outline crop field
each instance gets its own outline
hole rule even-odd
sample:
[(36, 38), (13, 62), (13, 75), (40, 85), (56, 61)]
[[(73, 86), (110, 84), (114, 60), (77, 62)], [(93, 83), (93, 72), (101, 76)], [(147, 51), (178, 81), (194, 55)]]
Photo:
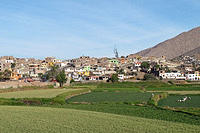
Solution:
[(98, 84), (97, 88), (133, 88), (137, 87), (135, 88), (146, 87), (155, 87), (153, 88), (157, 87), (155, 88), (160, 87), (167, 87), (171, 85), (168, 84), (163, 82), (157, 81), (144, 81), (146, 82), (140, 81), (142, 82), (130, 82), (114, 83), (102, 83)]
[[(137, 83), (128, 82), (116, 83), (101, 83), (75, 84), (67, 89), (39, 89), (9, 92), (4, 92), (0, 93), (0, 104), (5, 106), (0, 106), (0, 132), (14, 132), (18, 133), (35, 132), (41, 133), (50, 132), (64, 132), (75, 133), (84, 132), (91, 133), (95, 132), (103, 133), (107, 132), (112, 133), (153, 132), (179, 132), (183, 133), (194, 132), (200, 132), (200, 101), (200, 85), (196, 84), (188, 85), (174, 84), (170, 84), (158, 81), (148, 82), (141, 81)], [(168, 97), (159, 101), (158, 106), (154, 106), (150, 103), (151, 101), (152, 94), (159, 94), (162, 92), (168, 92)], [(179, 100), (184, 98), (186, 96), (192, 98), (183, 102), (176, 102)]]
[[(171, 95), (169, 96), (165, 99), (160, 100), (159, 102), (159, 106), (163, 106), (176, 107), (200, 107), (200, 95)], [(183, 99), (185, 96), (190, 97), (192, 98), (188, 100), (187, 100), (184, 102), (178, 102), (178, 100)]]
[(197, 116), (200, 116), (200, 108), (195, 108), (191, 107), (193, 108), (184, 107), (175, 108), (178, 110), (182, 110), (182, 111), (194, 114)]
[(159, 120), (155, 120), (136, 117), (124, 116), (105, 113), (87, 111), (83, 111), (70, 109), (36, 107), (30, 107), (0, 106), (0, 132), (9, 133), (13, 132), (18, 133), (36, 133), (34, 132), (41, 133), (53, 133), (57, 132), (74, 133), (106, 133), (104, 132), (113, 133), (130, 133), (137, 132), (144, 133), (149, 132), (158, 133), (162, 132), (163, 133), (174, 132), (179, 133), (200, 132), (200, 127), (196, 125), (192, 125), (181, 123), (171, 122)]
[(139, 91), (143, 90), (150, 91), (200, 91), (200, 84), (171, 84), (160, 81), (142, 81), (138, 82), (130, 82), (112, 83), (89, 83), (83, 84), (77, 83), (79, 84), (75, 84), (71, 87), (77, 87), (82, 88), (80, 87), (86, 88), (84, 87), (90, 88), (94, 88), (95, 91), (102, 91), (106, 90), (110, 91), (114, 91), (118, 90), (123, 91)]
[(119, 102), (130, 102), (139, 103), (146, 102), (150, 99), (151, 95), (151, 93), (134, 92), (127, 92), (121, 91), (123, 92), (94, 92), (86, 94), (73, 97), (67, 101), (70, 102), (84, 102), (93, 103), (97, 103), (112, 102), (110, 103)]
[[(200, 91), (200, 84), (176, 84), (178, 85), (173, 84), (171, 85), (163, 83), (162, 84), (160, 83), (162, 85), (158, 86), (160, 85), (150, 85), (150, 84), (146, 86), (146, 90), (151, 91)], [(155, 84), (157, 84), (156, 82)]]
[[(80, 110), (84, 110), (100, 112), (116, 114), (122, 115), (139, 117), (151, 119), (161, 120), (175, 122), (184, 123), (194, 125), (199, 125), (200, 127), (200, 115), (193, 115), (181, 112), (177, 112), (172, 110), (168, 110), (154, 107), (144, 106), (135, 106), (124, 104), (68, 104), (60, 107), (63, 108), (67, 108)], [(200, 110), (195, 108), (197, 110), (191, 109), (190, 112), (192, 111), (196, 113), (198, 113)]]
[(51, 98), (55, 97), (60, 94), (67, 92), (73, 91), (76, 89), (37, 89), (39, 90), (34, 90), (18, 91), (12, 92), (0, 93), (0, 98)]
[(147, 91), (150, 92), (154, 93), (157, 92), (165, 92), (169, 94), (176, 94), (181, 95), (194, 94), (200, 94), (200, 91)]

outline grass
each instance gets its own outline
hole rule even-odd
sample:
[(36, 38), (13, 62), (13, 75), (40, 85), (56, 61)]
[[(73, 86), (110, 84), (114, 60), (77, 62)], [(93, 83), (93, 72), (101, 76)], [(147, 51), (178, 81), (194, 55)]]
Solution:
[(146, 102), (150, 99), (151, 95), (151, 93), (132, 92), (126, 92), (123, 91), (119, 92), (94, 92), (83, 95), (76, 96), (71, 98), (72, 99), (68, 99), (67, 102), (76, 102), (81, 103), (85, 102), (90, 103), (130, 103), (139, 103)]
[(60, 104), (66, 104), (66, 99), (68, 99), (74, 96), (75, 96), (83, 94), (91, 92), (89, 91), (91, 90), (87, 88), (85, 89), (78, 89), (75, 91), (69, 91), (65, 93), (63, 93), (59, 95), (52, 99), (52, 102)]
[[(36, 98), (27, 98), (28, 95), (24, 95), (23, 98), (0, 98), (0, 105), (35, 105), (39, 106), (44, 105), (48, 105), (57, 104), (55, 105), (62, 104), (66, 104), (66, 98), (70, 98), (71, 96), (78, 95), (84, 93), (86, 93), (90, 91), (90, 89), (66, 89), (65, 91), (60, 94), (59, 94), (54, 97), (49, 98), (49, 94), (47, 99), (47, 95), (45, 92), (45, 97), (41, 98), (37, 94)], [(41, 90), (36, 90), (40, 93)], [(31, 94), (27, 93), (30, 95), (32, 95), (32, 92)], [(52, 88), (51, 90), (53, 90)]]
[(176, 132), (184, 133), (193, 132), (200, 132), (200, 128), (199, 126), (180, 123), (169, 122), (160, 120), (155, 120), (135, 117), (131, 117), (111, 114), (102, 113), (96, 112), (84, 111), (68, 109), (48, 108), (34, 107), (18, 107), (0, 106), (0, 131), (6, 132), (25, 133), (29, 132), (30, 133), (36, 133), (34, 132), (41, 133), (61, 132), (70, 133), (106, 133), (104, 132), (113, 133), (129, 133), (138, 132), (142, 133), (151, 132), (158, 133), (163, 132), (161, 133)]
[(0, 98), (51, 98), (56, 97), (56, 96), (61, 94), (67, 92), (75, 91), (75, 89), (41, 89), (39, 90), (32, 90), (20, 91), (12, 92), (0, 93)]
[[(199, 103), (200, 99), (200, 95), (183, 95), (185, 96), (181, 95), (171, 95), (169, 96), (165, 99), (160, 100), (159, 102), (159, 106), (163, 106), (176, 107), (200, 107), (200, 101)], [(178, 102), (176, 101), (182, 99), (186, 96), (191, 97), (191, 100), (187, 100), (184, 102)]]

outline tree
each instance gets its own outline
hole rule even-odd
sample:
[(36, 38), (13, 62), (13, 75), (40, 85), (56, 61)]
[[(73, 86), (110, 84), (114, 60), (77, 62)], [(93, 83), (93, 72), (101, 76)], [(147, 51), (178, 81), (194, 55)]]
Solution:
[(194, 61), (192, 64), (192, 65), (194, 69), (195, 71), (196, 69), (196, 65)]
[(196, 68), (197, 69), (195, 70), (200, 72), (200, 67)]
[(11, 76), (11, 71), (7, 69), (3, 72), (4, 78), (5, 80), (9, 80)]
[(73, 79), (71, 79), (70, 82), (71, 83), (75, 82), (75, 80)]
[(43, 77), (43, 73), (38, 73), (38, 77), (41, 78)]
[(44, 81), (43, 78), (44, 74), (42, 73), (38, 73), (38, 78), (39, 76), (40, 80)]
[(159, 70), (160, 69), (160, 65), (156, 64), (153, 66), (154, 69)]
[(165, 67), (165, 72), (170, 73), (171, 72), (168, 66)]
[(46, 78), (47, 76), (49, 80), (50, 79), (55, 80), (57, 75), (58, 75), (59, 71), (59, 70), (58, 66), (54, 66), (56, 65), (52, 66), (50, 70), (46, 73)]
[(63, 88), (64, 83), (66, 83), (66, 79), (67, 81), (66, 76), (64, 69), (63, 71), (62, 69), (61, 73), (60, 71), (56, 77), (57, 82), (59, 82), (61, 88), (62, 86)]
[(16, 66), (16, 63), (11, 63), (11, 67), (12, 71)]
[(124, 69), (118, 69), (117, 72), (119, 74), (125, 74)]
[(49, 75), (47, 74), (43, 74), (41, 78), (42, 81), (44, 82), (50, 79)]
[(3, 72), (0, 72), (0, 81), (3, 81), (4, 77), (4, 76)]
[(150, 64), (147, 62), (142, 62), (141, 65), (142, 71), (148, 71), (149, 67), (150, 69)]
[(112, 83), (117, 82), (118, 82), (119, 78), (118, 80), (118, 74), (113, 74), (111, 77), (111, 81)]
[(23, 73), (23, 78), (28, 78), (29, 76), (29, 74), (25, 73), (24, 75)]
[(160, 67), (157, 63), (151, 66), (153, 66), (151, 69), (150, 73), (158, 77), (159, 77), (159, 73)]

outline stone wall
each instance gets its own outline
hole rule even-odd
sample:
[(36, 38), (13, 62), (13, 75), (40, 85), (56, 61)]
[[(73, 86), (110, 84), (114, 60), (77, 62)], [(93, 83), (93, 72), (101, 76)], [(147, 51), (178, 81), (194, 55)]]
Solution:
[(8, 81), (6, 82), (0, 82), (0, 89), (15, 88), (17, 88), (27, 86), (40, 86), (40, 87), (49, 85), (53, 85), (53, 83), (51, 82), (37, 82), (39, 81), (32, 82), (28, 83), (30, 82), (25, 83), (27, 82), (24, 82), (20, 81), (22, 82), (18, 81)]

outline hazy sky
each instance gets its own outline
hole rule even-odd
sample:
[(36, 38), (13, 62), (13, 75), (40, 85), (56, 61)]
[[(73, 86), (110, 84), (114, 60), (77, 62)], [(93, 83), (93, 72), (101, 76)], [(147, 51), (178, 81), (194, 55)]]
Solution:
[(11, 55), (19, 57), (31, 57), (42, 58), (46, 56), (54, 56), (60, 58), (71, 58), (78, 57), (82, 55), (86, 55), (98, 57), (107, 56), (112, 57), (114, 46), (118, 47), (119, 55), (127, 55), (155, 45), (160, 42), (170, 38), (180, 33), (191, 29), (200, 25), (200, 0), (0, 0), (0, 56), (5, 55)]

